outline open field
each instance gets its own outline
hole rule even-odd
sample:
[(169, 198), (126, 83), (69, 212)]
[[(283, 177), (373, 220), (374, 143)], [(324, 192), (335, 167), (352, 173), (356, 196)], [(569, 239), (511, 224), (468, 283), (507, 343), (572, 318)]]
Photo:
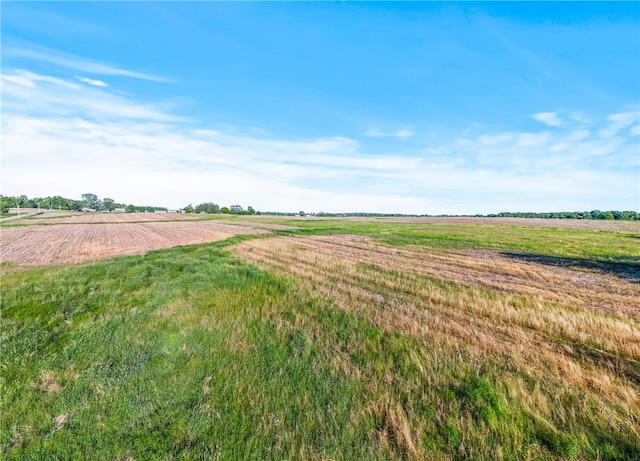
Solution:
[[(637, 226), (595, 230), (504, 222), (344, 219), (245, 217), (229, 220), (38, 225), (2, 228), (2, 262), (11, 253), (15, 266), (2, 276), (2, 350), (0, 447), (5, 459), (166, 459), (559, 460), (636, 460), (640, 458), (640, 237)], [(57, 267), (28, 267), (24, 264), (80, 263), (69, 252), (52, 250), (51, 241), (64, 248), (68, 240), (77, 242), (67, 247), (97, 260), (129, 251), (146, 254)], [(198, 245), (152, 251), (151, 241), (167, 246), (204, 242)]]
[(279, 217), (255, 216), (248, 219), (268, 220), (296, 222), (311, 222), (312, 227), (314, 221), (352, 222), (422, 224), (467, 225), (527, 227), (565, 228), (574, 229), (606, 230), (622, 232), (640, 232), (640, 221), (632, 221), (584, 220), (576, 219), (549, 219), (533, 218), (487, 217), (348, 217), (338, 218), (316, 217)]
[(59, 224), (80, 224), (103, 223), (122, 223), (153, 222), (176, 221), (187, 221), (197, 219), (197, 215), (187, 215), (180, 213), (92, 213), (70, 212), (48, 212), (14, 223), (22, 225)]
[[(482, 217), (430, 217), (408, 218), (397, 217), (399, 218), (378, 218), (381, 220), (387, 220), (398, 223), (419, 223), (442, 224), (470, 224), (496, 226), (516, 226), (521, 227), (526, 226), (579, 229), (603, 230), (624, 231), (636, 232), (640, 230), (640, 222), (634, 221), (617, 221), (595, 220), (565, 219), (518, 218), (500, 217), (496, 218)], [(355, 218), (358, 219), (367, 219), (365, 218)]]
[[(340, 285), (331, 277), (339, 277), (352, 286), (364, 266), (405, 275), (411, 281), (411, 274), (488, 288), (516, 295), (522, 295), (541, 302), (551, 302), (583, 309), (628, 316), (640, 321), (640, 273), (628, 274), (627, 278), (586, 269), (565, 267), (542, 261), (530, 261), (494, 252), (473, 250), (440, 252), (434, 252), (421, 247), (407, 248), (397, 248), (379, 245), (369, 237), (346, 235), (286, 237), (252, 240), (239, 245), (233, 249), (246, 260), (268, 268), (303, 276), (328, 283), (327, 290), (337, 290)], [(419, 284), (415, 282), (415, 288), (419, 290)]]
[(25, 226), (2, 228), (1, 233), (0, 260), (17, 265), (38, 265), (73, 264), (124, 255), (143, 254), (151, 250), (198, 243), (219, 241), (241, 233), (246, 234), (263, 233), (267, 231), (260, 229), (214, 222), (162, 222), (128, 223), (124, 222), (119, 224), (71, 224), (48, 226)]

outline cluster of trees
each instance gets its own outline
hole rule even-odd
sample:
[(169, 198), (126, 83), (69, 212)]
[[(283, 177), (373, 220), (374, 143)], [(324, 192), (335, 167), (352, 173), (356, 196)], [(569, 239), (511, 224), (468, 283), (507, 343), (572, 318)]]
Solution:
[(65, 210), (78, 211), (86, 208), (98, 211), (113, 211), (117, 209), (122, 209), (128, 212), (144, 212), (167, 211), (167, 208), (159, 207), (128, 205), (117, 202), (111, 198), (106, 197), (101, 200), (97, 195), (90, 193), (82, 194), (81, 200), (65, 198), (60, 196), (50, 196), (42, 198), (29, 198), (25, 195), (15, 196), (8, 196), (0, 195), (0, 212), (5, 213), (11, 208), (24, 208), (54, 210)]
[(98, 211), (112, 211), (118, 208), (123, 209), (128, 206), (120, 203), (116, 203), (113, 199), (109, 198), (105, 198), (101, 200), (97, 195), (90, 193), (82, 194), (82, 203), (84, 207)]
[(15, 196), (8, 196), (0, 195), (0, 212), (5, 213), (7, 212), (9, 208), (32, 208), (64, 210), (78, 210), (85, 206), (84, 202), (81, 200), (70, 199), (58, 196), (39, 198), (29, 198), (25, 195)]
[(230, 207), (220, 206), (212, 202), (200, 203), (195, 208), (191, 203), (182, 209), (186, 213), (195, 213), (218, 214), (252, 215), (260, 215), (261, 213), (255, 210), (252, 206), (248, 206), (246, 210), (240, 205), (231, 205)]
[(508, 217), (531, 218), (562, 219), (575, 219), (598, 220), (640, 220), (640, 213), (633, 211), (622, 211), (614, 210), (610, 211), (592, 210), (593, 211), (571, 212), (551, 212), (543, 213), (521, 212), (505, 212), (487, 215), (489, 217)]

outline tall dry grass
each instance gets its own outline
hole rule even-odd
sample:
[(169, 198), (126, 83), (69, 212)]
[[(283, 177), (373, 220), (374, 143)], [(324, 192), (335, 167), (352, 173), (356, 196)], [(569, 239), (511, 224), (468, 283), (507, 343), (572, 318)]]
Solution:
[[(423, 372), (422, 381), (434, 385), (443, 378), (438, 376), (438, 367), (451, 371), (459, 362), (479, 370), (491, 363), (505, 393), (535, 419), (538, 426), (550, 430), (579, 421), (584, 425), (627, 434), (640, 445), (639, 415), (640, 411), (640, 285), (615, 276), (517, 260), (488, 252), (473, 252), (384, 247), (365, 237), (344, 236), (270, 238), (243, 242), (235, 247), (234, 252), (259, 266), (296, 277), (306, 289), (334, 300), (335, 306), (364, 318), (387, 331), (415, 337), (422, 345), (411, 358)], [(384, 380), (370, 381), (381, 401), (372, 403), (372, 414), (384, 415), (383, 445), (386, 432), (403, 445), (409, 457), (416, 457), (421, 431), (406, 424), (411, 412), (385, 392), (385, 386), (395, 378), (390, 373)], [(346, 374), (364, 373), (347, 361), (334, 357), (335, 365)], [(445, 418), (447, 408), (436, 409), (436, 417)], [(471, 430), (474, 421), (463, 421)], [(573, 453), (570, 442), (566, 453)], [(461, 446), (467, 456), (469, 447)]]

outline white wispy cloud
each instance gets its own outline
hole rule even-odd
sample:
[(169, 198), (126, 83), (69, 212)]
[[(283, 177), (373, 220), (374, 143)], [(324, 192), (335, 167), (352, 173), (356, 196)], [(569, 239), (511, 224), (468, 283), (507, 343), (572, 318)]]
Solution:
[[(558, 170), (569, 171), (582, 168), (599, 171), (603, 168), (622, 170), (629, 167), (638, 168), (640, 161), (637, 154), (638, 142), (630, 132), (628, 136), (605, 136), (597, 126), (609, 126), (610, 118), (606, 116), (592, 127), (576, 129), (569, 128), (560, 131), (518, 132), (510, 132), (494, 135), (480, 134), (476, 138), (470, 137), (454, 141), (452, 145), (441, 147), (453, 152), (467, 152), (467, 163), (497, 169), (510, 171), (514, 174), (529, 172), (533, 178), (537, 174), (556, 174)], [(626, 174), (637, 177), (637, 172), (627, 170)]]
[(365, 136), (375, 138), (379, 138), (390, 137), (400, 139), (404, 139), (412, 137), (415, 133), (411, 127), (404, 127), (395, 131), (385, 131), (378, 129), (374, 128), (370, 129), (365, 132)]
[[(361, 211), (419, 213), (477, 213), (509, 210), (604, 209), (637, 202), (638, 178), (637, 137), (627, 139), (620, 134), (638, 125), (616, 113), (590, 125), (549, 131), (483, 131), (439, 145), (425, 146), (411, 154), (367, 154), (358, 140), (338, 135), (307, 139), (286, 139), (256, 132), (248, 134), (219, 125), (194, 127), (159, 103), (147, 104), (115, 94), (111, 88), (87, 85), (25, 71), (12, 71), (2, 76), (2, 109), (3, 194), (26, 194), (36, 196), (58, 194), (75, 198), (88, 191), (119, 200), (176, 207), (208, 200), (227, 205), (236, 203), (262, 210)], [(605, 137), (598, 130), (616, 125), (617, 136)]]
[(8, 57), (14, 57), (25, 58), (37, 61), (46, 62), (67, 68), (93, 74), (102, 75), (127, 77), (145, 80), (161, 82), (166, 82), (171, 81), (164, 77), (154, 75), (121, 68), (115, 65), (78, 56), (43, 47), (37, 47), (29, 48), (21, 46), (9, 46), (3, 49), (3, 54)]
[(535, 113), (531, 115), (532, 118), (545, 124), (549, 126), (556, 127), (563, 125), (564, 122), (558, 116), (556, 112), (541, 112), (539, 113)]
[[(42, 75), (27, 71), (20, 70), (12, 74), (2, 74), (2, 79), (10, 84), (14, 84), (30, 88), (37, 88), (37, 82), (45, 82), (54, 84), (61, 87), (66, 87), (72, 89), (77, 89), (78, 85), (69, 81), (55, 77)], [(12, 88), (9, 86), (8, 91)]]
[(610, 114), (608, 117), (609, 125), (599, 131), (601, 136), (607, 138), (616, 136), (623, 130), (639, 122), (640, 114), (636, 111), (632, 112), (625, 112)]
[(77, 76), (76, 79), (82, 82), (90, 85), (104, 88), (105, 87), (109, 86), (108, 84), (100, 80), (92, 79), (85, 77), (81, 77)]
[(132, 99), (106, 91), (102, 85), (80, 85), (72, 81), (21, 70), (10, 73), (2, 74), (2, 82), (3, 108), (7, 111), (39, 113), (61, 116), (67, 116), (90, 117), (104, 119), (116, 119), (120, 118), (156, 121), (178, 121), (183, 119), (167, 112), (152, 104), (144, 104)]
[[(36, 189), (30, 193), (49, 195), (51, 190), (74, 197), (87, 190), (100, 194), (125, 198), (138, 203), (154, 203), (177, 207), (193, 202), (214, 200), (223, 204), (240, 203), (261, 209), (331, 211), (362, 210), (400, 210), (406, 212), (431, 209), (428, 200), (389, 192), (359, 192), (357, 187), (347, 192), (333, 188), (314, 188), (309, 184), (318, 181), (353, 182), (362, 176), (388, 174), (391, 169), (400, 174), (409, 167), (397, 158), (380, 156), (365, 157), (355, 153), (340, 154), (340, 145), (349, 148), (351, 142), (342, 138), (334, 138), (299, 141), (265, 140), (220, 134), (213, 139), (160, 124), (95, 123), (77, 119), (50, 120), (11, 116), (3, 119), (4, 183), (5, 190)], [(28, 172), (21, 180), (14, 175)]]
[(2, 75), (2, 81), (11, 83), (25, 87), (34, 88), (36, 86), (32, 79), (20, 74), (14, 75)]

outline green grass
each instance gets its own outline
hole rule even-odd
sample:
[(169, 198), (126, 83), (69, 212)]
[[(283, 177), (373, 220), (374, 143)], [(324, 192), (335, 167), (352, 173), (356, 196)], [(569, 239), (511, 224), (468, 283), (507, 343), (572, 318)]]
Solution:
[[(216, 456), (226, 459), (283, 459), (299, 451), (319, 452), (337, 458), (345, 448), (365, 459), (374, 447), (363, 422), (346, 428), (357, 387), (318, 360), (318, 350), (303, 333), (283, 326), (263, 312), (277, 312), (291, 295), (286, 283), (227, 256), (214, 246), (177, 249), (72, 268), (26, 270), (3, 277), (2, 446), (6, 459), (113, 459), (119, 455), (152, 460), (174, 455), (182, 459), (205, 459)], [(42, 376), (53, 376), (60, 390), (47, 391)], [(56, 426), (53, 418), (68, 414), (65, 424)]]
[(301, 230), (279, 231), (284, 234), (291, 233), (306, 235), (337, 234), (359, 234), (373, 236), (388, 244), (397, 246), (412, 245), (426, 246), (431, 248), (480, 249), (517, 252), (572, 258), (593, 258), (600, 259), (640, 257), (640, 233), (545, 227), (472, 224), (426, 223), (403, 223), (368, 221), (331, 220), (293, 220), (278, 222), (299, 227)]
[[(499, 357), (473, 357), (402, 334), (384, 331), (364, 318), (334, 308), (332, 301), (302, 290), (295, 279), (279, 278), (236, 259), (224, 247), (250, 237), (237, 237), (223, 243), (176, 248), (78, 266), (16, 270), (2, 275), (1, 451), (3, 459), (278, 459), (487, 459), (638, 459), (640, 442), (628, 434), (608, 431), (606, 421), (593, 419), (594, 409), (567, 420), (545, 419), (514, 397), (510, 389), (516, 382), (533, 394), (542, 386), (562, 403), (579, 409), (581, 390), (510, 369)], [(636, 240), (625, 234), (573, 230), (516, 228), (499, 232), (489, 227), (327, 222), (296, 223), (304, 233), (357, 233), (371, 235), (390, 245), (418, 244), (441, 248), (482, 248), (538, 252), (569, 257), (612, 258), (637, 256)]]

